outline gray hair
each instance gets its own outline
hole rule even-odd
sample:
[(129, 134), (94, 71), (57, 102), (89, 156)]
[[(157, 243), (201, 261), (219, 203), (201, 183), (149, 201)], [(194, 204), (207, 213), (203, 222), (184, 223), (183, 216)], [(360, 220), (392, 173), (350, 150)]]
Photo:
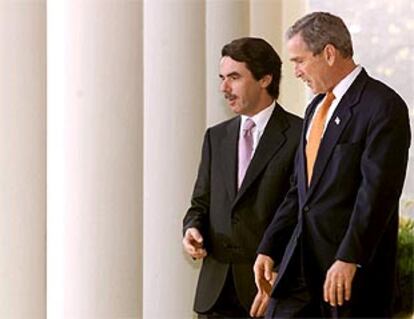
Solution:
[(299, 19), (287, 30), (286, 35), (288, 40), (299, 33), (311, 52), (315, 55), (321, 53), (327, 44), (333, 45), (341, 54), (345, 58), (351, 58), (353, 55), (353, 47), (350, 33), (342, 19), (336, 16), (326, 12), (313, 12)]

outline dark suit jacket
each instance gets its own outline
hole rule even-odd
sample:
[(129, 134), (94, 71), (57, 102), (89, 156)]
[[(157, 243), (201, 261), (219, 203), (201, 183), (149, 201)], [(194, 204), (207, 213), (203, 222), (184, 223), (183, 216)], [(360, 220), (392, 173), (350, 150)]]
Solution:
[(228, 272), (231, 267), (235, 286), (241, 304), (248, 310), (257, 291), (255, 286), (252, 268), (255, 260), (257, 247), (267, 226), (290, 186), (289, 179), (292, 173), (294, 157), (299, 141), (302, 120), (282, 109), (277, 103), (264, 131), (239, 191), (237, 191), (237, 159), (240, 116), (208, 129), (205, 136), (202, 152), (202, 157), (190, 207), (183, 221), (184, 230), (194, 226), (201, 232), (208, 255), (204, 260), (199, 278), (194, 307), (197, 312), (207, 312), (215, 303), (223, 287)]
[(368, 76), (363, 69), (338, 105), (328, 125), (321, 144), (315, 165), (311, 186), (307, 187), (305, 148), (305, 133), (313, 112), (323, 96), (317, 96), (306, 111), (301, 141), (295, 163), (295, 182), (266, 232), (257, 252), (271, 256), (280, 267), (279, 274), (273, 293), (274, 297), (289, 291), (289, 286), (295, 274), (289, 270), (294, 269), (292, 257), (302, 243), (303, 266), (309, 275), (308, 282), (313, 283), (318, 298), (322, 298), (322, 288), (326, 272), (336, 259), (361, 265), (357, 271), (352, 292), (352, 302), (358, 315), (385, 316), (389, 314), (393, 293), (398, 224), (398, 203), (405, 178), (410, 140), (409, 116), (406, 104), (392, 89)]

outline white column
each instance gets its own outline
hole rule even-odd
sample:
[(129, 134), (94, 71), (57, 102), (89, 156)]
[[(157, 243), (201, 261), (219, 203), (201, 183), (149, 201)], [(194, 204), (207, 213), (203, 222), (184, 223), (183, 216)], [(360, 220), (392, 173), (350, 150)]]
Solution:
[(138, 1), (69, 1), (58, 0), (48, 2), (48, 51), (50, 59), (48, 85), (48, 235), (48, 317), (52, 319), (89, 319), (140, 318), (142, 293), (141, 281), (142, 271), (141, 245), (142, 217), (142, 73), (142, 3)]
[(291, 111), (301, 116), (303, 116), (307, 101), (308, 101), (305, 85), (300, 80), (295, 78), (294, 74), (293, 65), (289, 60), (289, 56), (286, 47), (285, 32), (294, 22), (305, 14), (306, 14), (306, 0), (282, 0), (283, 5), (282, 16), (282, 28), (283, 32), (282, 36), (283, 42), (281, 56), (283, 63), (283, 69), (281, 85), (281, 91), (280, 102), (284, 105)]
[(221, 58), (221, 50), (223, 46), (232, 40), (241, 37), (249, 36), (249, 0), (208, 0), (206, 3), (206, 67), (205, 71), (207, 80), (206, 84), (207, 90), (206, 103), (207, 101), (206, 111), (207, 127), (234, 116), (227, 106), (219, 89), (220, 82), (219, 75), (219, 62)]
[(46, 150), (46, 1), (23, 1), (5, 0), (0, 2), (0, 143), (1, 147), (0, 158), (0, 318), (15, 319), (44, 319), (46, 314)]
[(205, 9), (203, 1), (195, 1), (177, 0), (173, 1), (149, 0), (144, 3), (144, 93), (144, 229), (144, 254), (143, 258), (144, 270), (144, 305), (143, 318), (148, 319), (156, 318), (185, 319), (191, 318), (196, 276), (198, 271), (193, 262), (183, 254), (181, 243), (182, 237), (182, 219), (188, 206), (201, 153), (202, 135), (205, 129), (205, 47), (204, 43), (205, 21)]

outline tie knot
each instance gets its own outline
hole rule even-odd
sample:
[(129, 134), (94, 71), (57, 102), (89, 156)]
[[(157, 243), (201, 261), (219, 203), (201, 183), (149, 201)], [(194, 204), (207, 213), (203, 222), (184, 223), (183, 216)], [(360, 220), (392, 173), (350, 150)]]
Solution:
[(325, 99), (324, 104), (328, 104), (330, 105), (335, 98), (335, 96), (333, 92), (332, 91), (328, 91), (325, 97)]
[(321, 105), (319, 108), (317, 117), (324, 123), (325, 119), (325, 118), (332, 103), (335, 98), (335, 95), (331, 92), (333, 91), (330, 91), (326, 93), (324, 100), (323, 100)]
[(254, 121), (249, 118), (247, 119), (246, 120), (243, 125), (243, 130), (246, 131), (250, 131), (254, 126), (255, 128), (255, 124)]

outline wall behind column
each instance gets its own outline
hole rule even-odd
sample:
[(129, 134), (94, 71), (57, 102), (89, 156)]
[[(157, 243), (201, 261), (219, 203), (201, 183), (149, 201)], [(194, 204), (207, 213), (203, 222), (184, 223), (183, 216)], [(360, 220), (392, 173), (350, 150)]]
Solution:
[(270, 43), (279, 54), (281, 54), (284, 43), (283, 42), (283, 5), (282, 1), (265, 0), (250, 1), (250, 32), (251, 36), (264, 38)]
[(295, 78), (294, 74), (293, 65), (289, 60), (289, 56), (286, 48), (285, 33), (288, 28), (298, 19), (306, 13), (306, 0), (282, 0), (282, 34), (280, 35), (282, 38), (282, 45), (281, 56), (283, 63), (280, 100), (287, 109), (302, 117), (303, 117), (307, 102), (307, 97), (305, 85), (300, 79)]
[(271, 43), (282, 59), (282, 74), (280, 95), (278, 100), (281, 105), (291, 112), (303, 116), (304, 110), (306, 106), (306, 93), (304, 84), (294, 77), (292, 65), (290, 61), (286, 50), (285, 33), (288, 27), (297, 19), (305, 13), (306, 4), (306, 0), (250, 0), (250, 35), (255, 36), (262, 37)]
[(306, 0), (230, 0), (226, 1), (210, 0), (206, 2), (206, 52), (207, 106), (206, 110), (207, 118), (207, 127), (234, 116), (227, 106), (219, 89), (220, 80), (218, 76), (219, 68), (220, 52), (223, 45), (236, 38), (245, 36), (262, 37), (272, 45), (281, 57), (283, 63), (282, 68), (282, 77), (279, 101), (287, 110), (302, 116), (306, 105), (306, 92), (304, 84), (294, 77), (292, 66), (286, 51), (284, 35), (287, 29), (294, 21), (305, 13), (306, 5)]
[(46, 105), (46, 1), (17, 1), (9, 0), (0, 3), (0, 156), (0, 318), (11, 319), (44, 319), (46, 314)]

